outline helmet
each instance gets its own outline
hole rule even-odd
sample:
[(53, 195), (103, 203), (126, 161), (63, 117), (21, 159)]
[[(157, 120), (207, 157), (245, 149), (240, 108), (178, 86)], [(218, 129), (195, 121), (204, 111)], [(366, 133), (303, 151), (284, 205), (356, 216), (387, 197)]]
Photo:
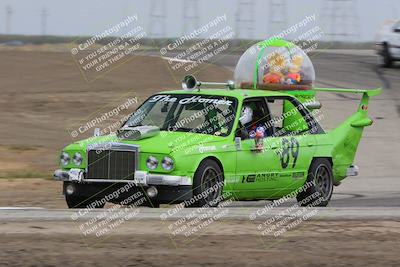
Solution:
[(252, 121), (253, 117), (253, 110), (248, 106), (244, 106), (242, 109), (240, 118), (239, 119), (240, 122), (243, 126), (248, 123)]

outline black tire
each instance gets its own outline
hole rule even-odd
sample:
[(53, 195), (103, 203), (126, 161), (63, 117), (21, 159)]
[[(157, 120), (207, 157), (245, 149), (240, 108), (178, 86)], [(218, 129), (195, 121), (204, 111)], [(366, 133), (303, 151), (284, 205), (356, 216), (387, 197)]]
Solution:
[(378, 62), (381, 67), (389, 68), (392, 66), (393, 62), (393, 60), (390, 54), (389, 48), (387, 44), (385, 43), (383, 44), (382, 45), (382, 49), (379, 53), (378, 56)]
[(306, 189), (297, 194), (297, 200), (301, 206), (314, 206), (323, 207), (327, 206), (331, 198), (333, 191), (333, 178), (332, 167), (330, 161), (321, 157), (320, 159), (315, 159), (313, 160), (309, 169), (306, 185), (302, 188)]
[[(211, 207), (217, 207), (220, 201), (223, 189), (223, 174), (221, 169), (217, 163), (214, 160), (208, 159), (201, 163), (196, 171), (194, 176), (193, 191), (193, 198), (194, 202), (186, 206), (191, 207), (202, 207), (207, 205)], [(198, 197), (204, 195), (206, 197)]]
[(105, 204), (106, 203), (103, 204), (99, 201), (95, 202), (95, 200), (96, 199), (92, 198), (89, 199), (74, 195), (71, 195), (65, 194), (65, 197), (68, 208), (103, 208)]

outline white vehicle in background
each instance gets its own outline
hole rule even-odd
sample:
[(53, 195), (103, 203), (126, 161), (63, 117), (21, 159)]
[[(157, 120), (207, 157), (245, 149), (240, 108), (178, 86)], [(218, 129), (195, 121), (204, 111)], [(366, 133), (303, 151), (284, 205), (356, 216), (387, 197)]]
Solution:
[(400, 61), (400, 20), (396, 20), (398, 21), (393, 21), (389, 22), (382, 26), (381, 30), (378, 32), (377, 37), (376, 48), (378, 55), (378, 62), (380, 66), (387, 67), (391, 67), (394, 61)]

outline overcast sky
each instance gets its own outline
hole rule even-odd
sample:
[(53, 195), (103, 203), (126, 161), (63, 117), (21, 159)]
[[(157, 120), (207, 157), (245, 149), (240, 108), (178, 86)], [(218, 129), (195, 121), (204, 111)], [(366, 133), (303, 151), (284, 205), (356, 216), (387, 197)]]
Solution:
[[(41, 10), (45, 7), (48, 13), (46, 32), (52, 35), (93, 35), (111, 27), (130, 15), (138, 15), (138, 23), (149, 33), (162, 33), (167, 37), (174, 37), (181, 36), (184, 31), (183, 25), (187, 25), (186, 32), (196, 27), (183, 19), (184, 0), (165, 0), (166, 4), (164, 10), (162, 0), (157, 0), (158, 4), (155, 9), (151, 8), (153, 0), (114, 0), (110, 1), (88, 0), (63, 0), (0, 0), (0, 33), (4, 34), (6, 30), (6, 6), (10, 6), (12, 10), (10, 29), (12, 34), (41, 34)], [(290, 26), (303, 19), (308, 15), (316, 14), (316, 25), (320, 25), (325, 31), (329, 31), (329, 9), (324, 8), (327, 0), (286, 0), (286, 9), (285, 13), (277, 7), (271, 8), (270, 0), (254, 0), (255, 5), (252, 35), (257, 39), (265, 39), (272, 33)], [(357, 36), (352, 40), (374, 41), (375, 33), (386, 20), (400, 17), (400, 0), (357, 0), (354, 16), (346, 16), (346, 19), (340, 19), (350, 28), (344, 31), (357, 31)], [(198, 0), (199, 5), (196, 12), (192, 11), (187, 12), (188, 16), (199, 15), (197, 25), (201, 26), (216, 17), (226, 14), (227, 20), (226, 24), (230, 25), (236, 31), (238, 25), (235, 18), (239, 2), (245, 2), (241, 0)], [(155, 17), (150, 15), (153, 9), (153, 14), (159, 14), (163, 8), (165, 31)], [(243, 4), (240, 12), (243, 21), (248, 19), (249, 15), (248, 11)], [(276, 23), (271, 26), (271, 21), (277, 21), (286, 16), (286, 27)], [(349, 13), (353, 13), (350, 9), (346, 9)], [(151, 17), (154, 21), (151, 27)], [(342, 11), (335, 15), (343, 14)], [(344, 26), (339, 26), (341, 31)], [(272, 13), (274, 18), (270, 19)]]

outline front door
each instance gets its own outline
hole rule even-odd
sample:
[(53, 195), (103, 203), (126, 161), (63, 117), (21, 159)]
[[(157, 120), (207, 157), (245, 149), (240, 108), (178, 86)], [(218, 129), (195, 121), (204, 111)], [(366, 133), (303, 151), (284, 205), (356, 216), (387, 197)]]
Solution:
[(264, 148), (261, 152), (255, 149), (256, 145), (253, 137), (243, 138), (241, 145), (241, 150), (237, 152), (237, 166), (236, 171), (237, 181), (235, 190), (239, 196), (254, 198), (265, 198), (272, 199), (281, 197), (287, 194), (303, 185), (307, 177), (309, 167), (314, 156), (316, 147), (315, 136), (312, 132), (312, 128), (310, 124), (309, 114), (305, 112), (304, 106), (294, 99), (290, 97), (271, 97), (263, 101), (259, 99), (250, 99), (244, 102), (242, 110), (247, 106), (254, 107), (262, 107), (254, 112), (255, 116), (254, 121), (258, 122), (257, 127), (265, 126)]
[[(280, 187), (280, 182), (278, 178), (279, 172), (280, 160), (275, 151), (279, 149), (280, 145), (279, 140), (273, 137), (272, 127), (268, 127), (269, 115), (267, 106), (264, 98), (250, 98), (245, 100), (243, 104), (241, 117), (237, 131), (237, 137), (241, 137), (241, 148), (237, 152), (235, 193), (237, 198), (244, 199), (251, 199), (258, 198), (263, 199)], [(258, 129), (264, 131), (264, 149), (256, 149), (255, 135)], [(251, 113), (249, 118), (246, 119), (246, 112)]]

